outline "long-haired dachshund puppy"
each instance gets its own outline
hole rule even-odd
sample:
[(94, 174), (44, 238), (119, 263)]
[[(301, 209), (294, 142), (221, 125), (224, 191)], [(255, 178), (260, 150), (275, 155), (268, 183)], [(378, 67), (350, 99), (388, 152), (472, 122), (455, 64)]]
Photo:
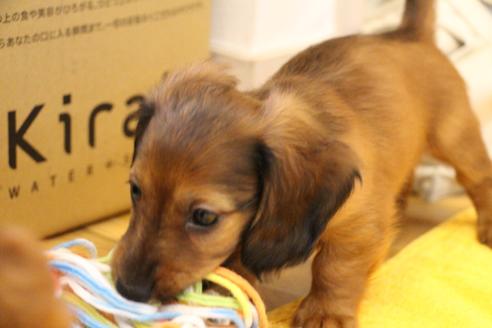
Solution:
[(482, 243), (492, 246), (492, 166), (481, 138), (478, 122), (471, 109), (462, 78), (433, 42), (434, 2), (427, 0), (408, 0), (401, 25), (397, 30), (379, 35), (342, 37), (311, 47), (294, 57), (258, 90), (244, 93), (235, 89), (235, 79), (209, 63), (201, 64), (167, 75), (143, 105), (137, 127), (133, 163), (130, 175), (133, 210), (129, 227), (114, 253), (113, 269), (119, 292), (134, 300), (167, 299), (220, 265), (227, 264), (249, 276), (257, 276), (302, 262), (315, 252), (312, 289), (297, 311), (294, 324), (303, 327), (357, 327), (356, 312), (369, 276), (383, 259), (395, 233), (394, 226), (398, 209), (396, 202), (425, 150), (454, 167), (478, 211), (478, 237)]

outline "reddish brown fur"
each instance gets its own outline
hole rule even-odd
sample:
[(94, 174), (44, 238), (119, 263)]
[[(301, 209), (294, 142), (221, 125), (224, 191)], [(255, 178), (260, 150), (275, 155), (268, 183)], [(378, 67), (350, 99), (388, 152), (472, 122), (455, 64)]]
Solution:
[[(395, 231), (396, 202), (424, 151), (429, 151), (456, 168), (459, 178), (471, 197), (478, 211), (478, 238), (492, 247), (492, 166), (484, 147), (477, 120), (471, 111), (463, 80), (447, 59), (432, 43), (433, 1), (409, 0), (401, 29), (387, 34), (371, 36), (353, 36), (332, 40), (310, 48), (293, 58), (259, 90), (248, 93), (237, 92), (233, 79), (209, 63), (198, 65), (170, 74), (147, 100), (147, 113), (140, 122), (131, 179), (140, 185), (142, 196), (134, 206), (131, 225), (116, 250), (113, 267), (122, 291), (132, 298), (148, 298), (151, 292), (159, 298), (168, 298), (225, 261), (250, 277), (300, 262), (315, 250), (312, 289), (296, 313), (295, 324), (304, 327), (357, 327), (357, 308), (370, 274), (384, 258)], [(220, 214), (222, 218), (217, 225), (203, 230), (190, 228), (190, 216), (196, 206), (208, 208)]]
[(48, 268), (47, 262), (41, 251), (41, 246), (29, 235), (23, 231), (11, 228), (0, 229), (0, 328), (29, 328), (33, 327), (68, 328), (70, 324), (70, 317), (66, 308), (60, 301), (55, 299), (53, 281)]
[[(150, 274), (157, 276), (155, 289), (165, 291), (161, 296), (171, 296), (219, 265), (234, 251), (247, 219), (252, 213), (257, 182), (255, 162), (238, 160), (245, 156), (252, 157), (256, 149), (256, 139), (238, 114), (242, 111), (252, 111), (250, 101), (246, 96), (240, 97), (234, 89), (234, 79), (222, 77), (222, 73), (212, 66), (196, 66), (182, 73), (168, 76), (160, 90), (155, 92), (149, 99), (150, 104), (159, 104), (159, 111), (154, 114), (143, 137), (131, 173), (131, 179), (138, 182), (143, 192), (141, 203), (134, 207), (132, 222), (128, 231), (115, 254), (114, 274), (128, 285), (144, 282)], [(221, 221), (218, 228), (223, 232), (211, 234), (185, 225), (190, 209), (199, 206), (205, 206), (230, 219)], [(195, 112), (194, 107), (213, 108), (210, 112)]]

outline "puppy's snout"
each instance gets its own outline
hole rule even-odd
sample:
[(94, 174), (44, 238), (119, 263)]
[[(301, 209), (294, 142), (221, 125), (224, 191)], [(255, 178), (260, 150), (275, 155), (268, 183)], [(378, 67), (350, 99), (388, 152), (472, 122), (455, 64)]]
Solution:
[(120, 279), (116, 279), (116, 288), (119, 293), (126, 298), (134, 301), (141, 302), (145, 302), (149, 300), (151, 296), (152, 292), (152, 283), (134, 284), (126, 284)]

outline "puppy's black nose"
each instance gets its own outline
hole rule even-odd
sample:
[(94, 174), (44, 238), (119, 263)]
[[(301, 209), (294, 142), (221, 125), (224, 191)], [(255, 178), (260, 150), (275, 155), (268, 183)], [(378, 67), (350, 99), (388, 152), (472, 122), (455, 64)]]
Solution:
[(152, 288), (150, 284), (147, 286), (134, 285), (128, 286), (123, 283), (119, 278), (116, 282), (116, 288), (119, 293), (124, 297), (131, 300), (138, 302), (145, 302), (149, 300), (152, 292)]

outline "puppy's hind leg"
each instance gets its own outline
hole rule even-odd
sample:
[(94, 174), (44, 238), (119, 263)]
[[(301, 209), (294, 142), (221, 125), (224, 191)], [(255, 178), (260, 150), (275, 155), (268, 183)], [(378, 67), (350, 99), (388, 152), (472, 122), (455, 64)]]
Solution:
[(458, 181), (463, 185), (474, 204), (478, 215), (478, 237), (481, 242), (492, 247), (492, 163), (487, 153), (480, 131), (480, 126), (469, 104), (467, 97), (463, 95), (460, 99), (453, 99), (452, 104), (435, 123), (429, 139), (432, 153), (437, 157), (452, 165), (456, 169)]

